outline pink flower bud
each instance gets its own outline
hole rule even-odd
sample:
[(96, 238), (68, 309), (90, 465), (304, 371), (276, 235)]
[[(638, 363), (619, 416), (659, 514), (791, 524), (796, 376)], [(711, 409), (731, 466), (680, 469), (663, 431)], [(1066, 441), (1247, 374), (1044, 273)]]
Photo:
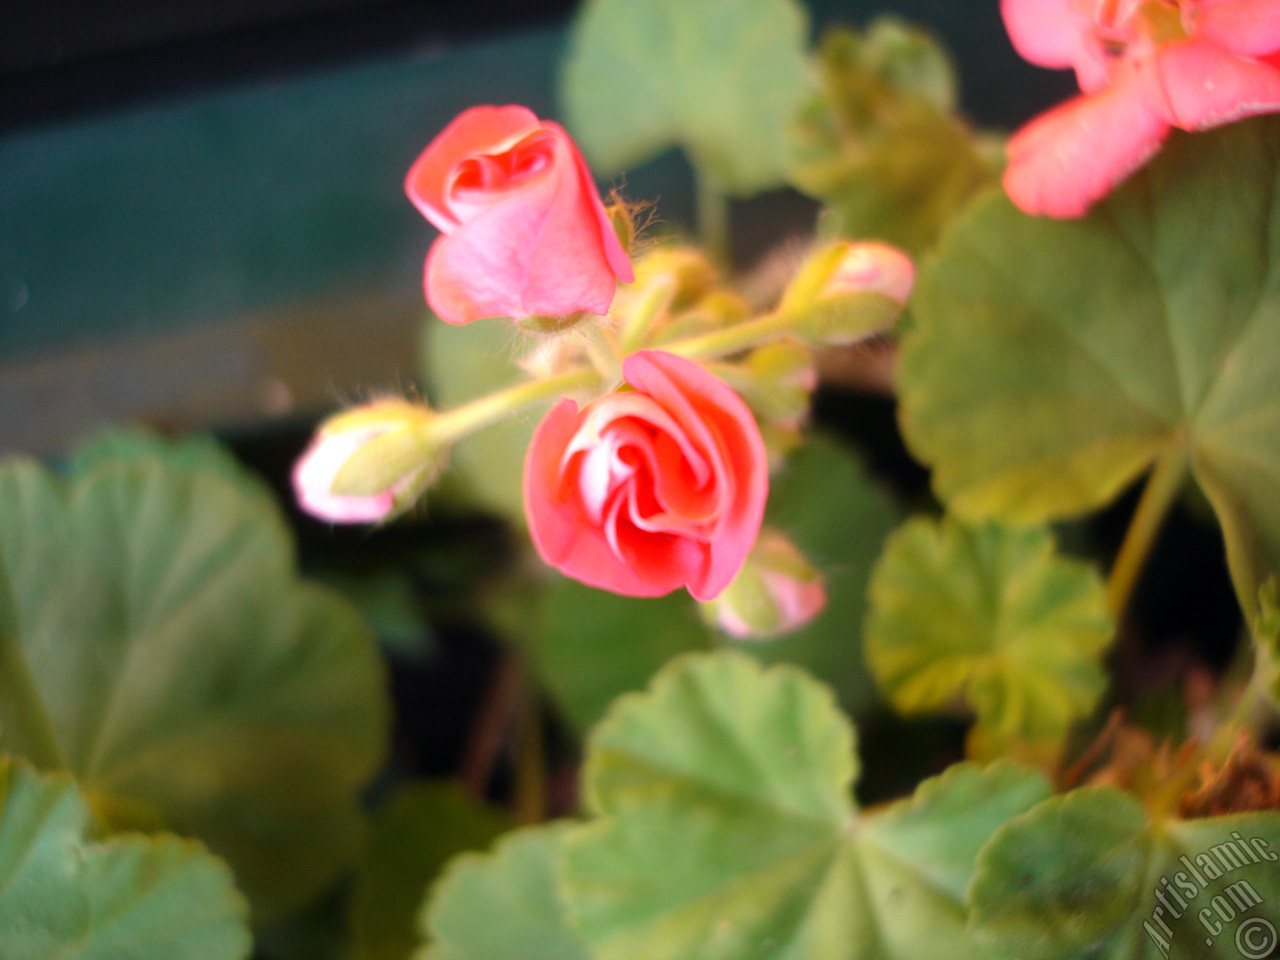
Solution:
[(424, 278), (426, 300), (443, 321), (457, 325), (495, 316), (563, 318), (582, 313), (605, 314), (613, 299), (617, 282), (630, 283), (634, 274), (627, 254), (578, 148), (558, 124), (540, 120), (524, 106), (478, 106), (463, 112), (434, 139), (409, 171), (405, 186), (411, 201), (443, 235), (434, 242), (426, 262)]
[(712, 622), (727, 634), (740, 639), (765, 639), (795, 630), (807, 624), (825, 608), (826, 596), (822, 577), (784, 535), (774, 530), (764, 530), (743, 569), (725, 592), (713, 602), (704, 604), (704, 612)]
[(823, 289), (822, 295), (827, 296), (865, 292), (879, 293), (902, 305), (909, 299), (914, 283), (914, 265), (908, 256), (896, 248), (879, 242), (847, 243)]
[(325, 422), (293, 470), (293, 484), (300, 506), (310, 514), (333, 523), (364, 523), (381, 521), (410, 502), (436, 472), (436, 464), (422, 428), (431, 416), (429, 409), (393, 399), (344, 413)]

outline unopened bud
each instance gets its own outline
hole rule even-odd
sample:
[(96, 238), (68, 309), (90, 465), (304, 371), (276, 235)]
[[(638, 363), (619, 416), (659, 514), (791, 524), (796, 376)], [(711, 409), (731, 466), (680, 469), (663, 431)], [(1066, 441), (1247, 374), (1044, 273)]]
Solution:
[(316, 517), (335, 523), (364, 523), (385, 520), (410, 506), (439, 471), (442, 452), (433, 445), (428, 428), (433, 415), (428, 408), (401, 400), (384, 400), (346, 412), (326, 420), (293, 470), (293, 487), (301, 507)]
[(739, 639), (764, 639), (795, 630), (809, 623), (825, 607), (826, 597), (822, 577), (784, 535), (775, 530), (765, 529), (761, 533), (755, 546), (737, 577), (719, 597), (702, 605), (704, 616), (723, 631)]
[(910, 259), (898, 249), (881, 243), (837, 241), (820, 249), (801, 269), (784, 296), (780, 309), (795, 316), (795, 328), (800, 335), (823, 344), (842, 345), (857, 342), (891, 327), (901, 313), (910, 295), (914, 282), (914, 267)]

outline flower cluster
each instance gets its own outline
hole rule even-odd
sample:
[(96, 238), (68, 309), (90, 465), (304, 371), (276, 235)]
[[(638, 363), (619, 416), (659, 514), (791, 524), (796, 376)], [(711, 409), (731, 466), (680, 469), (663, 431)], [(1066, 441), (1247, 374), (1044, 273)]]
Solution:
[[(684, 587), (699, 601), (718, 602), (710, 619), (732, 636), (765, 636), (799, 626), (816, 615), (825, 602), (821, 578), (779, 531), (760, 538), (772, 467), (796, 441), (815, 383), (813, 347), (857, 342), (891, 325), (905, 303), (914, 279), (913, 265), (900, 251), (880, 244), (837, 241), (816, 249), (783, 293), (776, 311), (757, 318), (738, 295), (719, 288), (717, 271), (699, 251), (659, 246), (632, 267), (630, 221), (623, 207), (606, 207), (577, 148), (563, 129), (516, 105), (466, 110), (435, 139), (413, 165), (404, 184), (410, 200), (441, 233), (426, 258), (426, 301), (441, 319), (455, 325), (501, 316), (542, 334), (537, 351), (521, 364), (530, 381), (446, 412), (403, 401), (381, 401), (330, 419), (296, 467), (294, 481), (303, 509), (331, 522), (377, 522), (406, 510), (438, 473), (450, 443), (523, 407), (560, 398), (536, 430), (527, 453), (523, 485), (525, 512), (533, 545), (546, 563), (580, 582), (625, 595), (651, 598)], [(583, 405), (565, 395), (578, 391), (590, 396)]]
[(1272, 0), (1002, 0), (1002, 12), (1014, 46), (1025, 59), (1044, 67), (1075, 70), (1082, 94), (1028, 124), (1009, 141), (1005, 187), (1012, 201), (1028, 213), (1063, 218), (1079, 217), (1156, 153), (1173, 127), (1192, 132), (1209, 129), (1248, 116), (1280, 110), (1280, 4)]

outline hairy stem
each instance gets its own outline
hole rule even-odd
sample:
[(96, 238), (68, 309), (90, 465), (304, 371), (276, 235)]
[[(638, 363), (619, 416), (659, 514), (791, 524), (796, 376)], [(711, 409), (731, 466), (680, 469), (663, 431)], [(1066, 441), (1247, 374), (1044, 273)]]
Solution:
[(454, 409), (442, 412), (431, 421), (431, 437), (442, 444), (448, 444), (502, 419), (512, 413), (541, 402), (556, 398), (568, 392), (598, 385), (602, 379), (600, 373), (593, 369), (582, 368), (568, 371), (549, 378), (527, 381), (474, 400)]
[(661, 346), (662, 350), (692, 359), (710, 359), (736, 353), (749, 348), (778, 340), (788, 335), (792, 328), (792, 317), (782, 312), (776, 312), (759, 318)]

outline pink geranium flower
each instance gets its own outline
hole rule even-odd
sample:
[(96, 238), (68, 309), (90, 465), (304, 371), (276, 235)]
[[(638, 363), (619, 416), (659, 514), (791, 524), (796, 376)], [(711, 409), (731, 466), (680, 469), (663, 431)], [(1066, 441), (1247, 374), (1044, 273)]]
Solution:
[(1003, 17), (1015, 47), (1025, 59), (1047, 68), (1074, 68), (1083, 94), (1031, 122), (1010, 140), (1004, 185), (1012, 201), (1027, 213), (1063, 218), (1078, 217), (1155, 154), (1172, 128), (1198, 132), (1252, 115), (1280, 110), (1280, 0), (1002, 0)]
[(632, 266), (607, 214), (589, 170), (573, 141), (558, 124), (542, 121), (522, 106), (478, 106), (463, 112), (431, 142), (409, 171), (405, 186), (410, 200), (443, 235), (433, 244), (425, 266), (424, 284), (427, 302), (442, 320), (459, 326), (486, 317), (568, 316), (582, 312), (604, 314), (611, 304), (617, 283), (633, 281)]
[(768, 461), (760, 431), (750, 411), (729, 386), (695, 362), (663, 351), (640, 351), (625, 359), (622, 371), (629, 388), (604, 395), (582, 408), (567, 398), (551, 410), (536, 431), (527, 456), (524, 479), (525, 507), (533, 543), (546, 563), (581, 582), (620, 594), (641, 597), (661, 596), (683, 586), (698, 600), (713, 600), (731, 583), (758, 538), (768, 489)]

